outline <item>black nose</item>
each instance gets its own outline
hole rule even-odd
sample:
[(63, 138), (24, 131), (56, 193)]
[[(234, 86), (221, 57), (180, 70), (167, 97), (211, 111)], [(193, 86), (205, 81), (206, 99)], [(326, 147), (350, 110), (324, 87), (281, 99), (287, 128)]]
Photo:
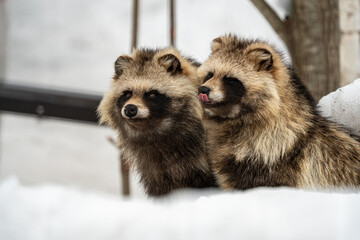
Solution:
[(129, 104), (125, 106), (124, 112), (127, 117), (132, 117), (136, 116), (138, 110), (137, 106), (132, 104)]
[(200, 86), (198, 90), (198, 92), (204, 94), (208, 95), (210, 91), (210, 89), (209, 88), (204, 86)]

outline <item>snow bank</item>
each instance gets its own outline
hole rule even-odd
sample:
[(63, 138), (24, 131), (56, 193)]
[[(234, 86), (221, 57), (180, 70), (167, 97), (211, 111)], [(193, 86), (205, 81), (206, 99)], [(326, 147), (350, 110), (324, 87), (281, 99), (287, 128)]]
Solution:
[(284, 188), (272, 189), (261, 188), (243, 192), (222, 193), (214, 190), (191, 192), (193, 191), (181, 191), (159, 200), (128, 200), (112, 195), (96, 194), (73, 189), (56, 186), (24, 187), (15, 179), (9, 179), (0, 184), (0, 239), (44, 239), (48, 240), (57, 239), (61, 240), (70, 239), (148, 239), (173, 239), (256, 239), (358, 239), (360, 232), (358, 225), (360, 221), (360, 194), (324, 193), (316, 193)]
[(352, 83), (341, 88), (321, 98), (318, 104), (318, 107), (322, 115), (330, 119), (335, 122), (343, 125), (352, 129), (358, 135), (360, 135), (360, 77)]

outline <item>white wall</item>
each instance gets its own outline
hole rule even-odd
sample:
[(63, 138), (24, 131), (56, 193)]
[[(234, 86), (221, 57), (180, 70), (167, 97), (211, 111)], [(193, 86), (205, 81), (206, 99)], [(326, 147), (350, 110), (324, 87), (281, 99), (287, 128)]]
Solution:
[(352, 82), (357, 78), (360, 77), (360, 1), (348, 0), (340, 0), (339, 3), (340, 25), (341, 34), (340, 37), (340, 68), (341, 86), (347, 85)]

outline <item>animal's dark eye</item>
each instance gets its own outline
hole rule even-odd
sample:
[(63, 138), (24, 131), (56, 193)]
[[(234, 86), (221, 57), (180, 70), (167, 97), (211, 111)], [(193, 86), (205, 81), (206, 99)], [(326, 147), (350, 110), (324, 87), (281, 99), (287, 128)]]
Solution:
[(204, 82), (208, 81), (210, 79), (214, 76), (214, 73), (213, 72), (209, 72), (206, 76), (204, 80)]
[(132, 96), (132, 92), (130, 91), (125, 91), (122, 96), (127, 99), (131, 98)]
[(147, 98), (152, 99), (156, 97), (160, 94), (158, 91), (154, 90), (147, 92), (145, 95)]
[(132, 96), (132, 92), (130, 91), (124, 91), (122, 95), (121, 95), (117, 101), (117, 104), (120, 109), (121, 109), (124, 105)]
[(231, 82), (239, 82), (239, 80), (237, 78), (224, 76), (223, 79), (224, 81)]

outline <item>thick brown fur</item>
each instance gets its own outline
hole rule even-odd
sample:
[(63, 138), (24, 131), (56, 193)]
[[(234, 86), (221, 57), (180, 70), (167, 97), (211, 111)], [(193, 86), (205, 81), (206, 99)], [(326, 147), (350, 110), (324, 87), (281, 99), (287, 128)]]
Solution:
[(145, 190), (150, 196), (157, 196), (168, 193), (175, 189), (190, 187), (197, 188), (210, 187), (215, 185), (215, 180), (211, 172), (205, 153), (205, 140), (202, 122), (202, 108), (196, 96), (198, 81), (196, 70), (198, 65), (183, 57), (173, 48), (159, 50), (143, 49), (134, 51), (131, 56), (120, 56), (115, 63), (115, 73), (110, 88), (105, 94), (98, 108), (100, 122), (108, 125), (117, 130), (119, 146), (123, 157), (137, 170)]
[(203, 83), (199, 89), (199, 97), (203, 102), (205, 117), (204, 123), (207, 134), (207, 150), (214, 172), (221, 187), (225, 189), (246, 189), (261, 186), (285, 186), (310, 189), (333, 188), (358, 188), (360, 184), (360, 144), (341, 128), (322, 117), (317, 113), (313, 99), (307, 89), (295, 74), (291, 67), (285, 64), (281, 55), (270, 45), (265, 42), (256, 40), (244, 40), (232, 35), (226, 35), (213, 40), (211, 47), (212, 53), (198, 70)]

